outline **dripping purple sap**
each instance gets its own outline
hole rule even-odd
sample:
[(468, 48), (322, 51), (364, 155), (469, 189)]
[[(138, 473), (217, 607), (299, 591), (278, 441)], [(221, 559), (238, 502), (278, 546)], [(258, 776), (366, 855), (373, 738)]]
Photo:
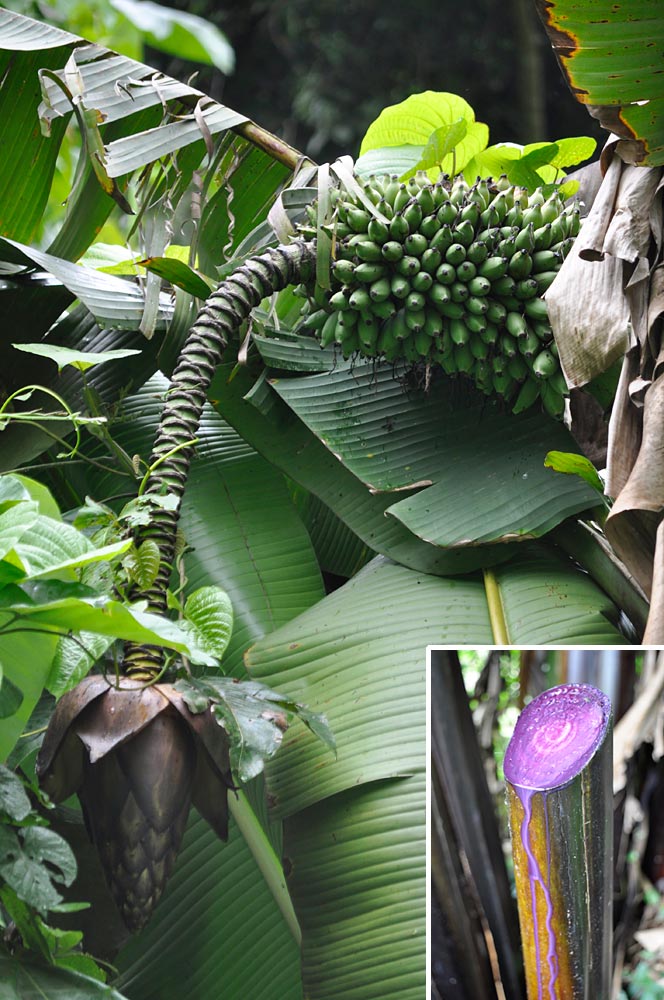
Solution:
[[(560, 822), (560, 801), (575, 802), (575, 796), (561, 797), (560, 791), (575, 782), (592, 761), (610, 729), (611, 702), (603, 693), (588, 685), (563, 685), (545, 692), (528, 705), (520, 716), (505, 756), (504, 769), (507, 782), (519, 907), (529, 1000), (574, 1000), (588, 996), (579, 969), (583, 964), (575, 952), (574, 935), (578, 929), (570, 917), (570, 908), (561, 887), (560, 870), (565, 864), (568, 851), (579, 853), (566, 842), (564, 822)], [(549, 796), (557, 795), (556, 852), (552, 855)], [(583, 818), (583, 809), (574, 811)]]

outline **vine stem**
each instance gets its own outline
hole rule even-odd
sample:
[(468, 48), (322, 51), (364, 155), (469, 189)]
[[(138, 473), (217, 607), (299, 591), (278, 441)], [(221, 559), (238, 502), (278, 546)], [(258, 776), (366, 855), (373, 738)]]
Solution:
[[(152, 506), (150, 523), (138, 529), (135, 538), (137, 546), (150, 537), (160, 549), (159, 571), (149, 588), (132, 591), (133, 600), (146, 600), (150, 611), (163, 614), (167, 606), (167, 592), (174, 557), (177, 525), (202, 412), (212, 378), (227, 346), (251, 312), (263, 299), (288, 286), (306, 279), (315, 269), (316, 247), (315, 242), (295, 241), (291, 244), (271, 249), (246, 261), (211, 294), (190, 330), (171, 380), (149, 463), (150, 471), (145, 486), (144, 497), (160, 497), (167, 493), (178, 500), (169, 510), (156, 503)], [(129, 643), (125, 646), (124, 673), (131, 674), (148, 671), (156, 672), (161, 668), (162, 654), (158, 648)]]

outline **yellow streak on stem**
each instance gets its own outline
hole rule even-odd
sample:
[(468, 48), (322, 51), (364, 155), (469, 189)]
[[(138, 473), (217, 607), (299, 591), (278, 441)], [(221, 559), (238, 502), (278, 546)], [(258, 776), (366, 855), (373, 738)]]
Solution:
[(495, 645), (503, 646), (509, 645), (510, 641), (501, 594), (497, 579), (492, 571), (484, 569), (483, 574), (490, 621)]

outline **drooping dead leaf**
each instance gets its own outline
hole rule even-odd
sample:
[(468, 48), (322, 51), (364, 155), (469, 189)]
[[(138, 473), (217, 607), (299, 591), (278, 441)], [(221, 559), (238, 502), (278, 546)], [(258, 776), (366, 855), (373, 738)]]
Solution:
[(642, 437), (637, 456), (628, 479), (616, 499), (606, 525), (606, 534), (617, 553), (629, 567), (647, 593), (651, 593), (652, 569), (656, 531), (664, 505), (664, 409), (664, 374), (650, 385), (645, 393)]
[(570, 386), (582, 386), (604, 371), (628, 349), (635, 339), (641, 343), (647, 328), (648, 251), (651, 245), (652, 231), (651, 209), (660, 175), (660, 169), (627, 167), (612, 150), (617, 140), (613, 136), (603, 152), (604, 178), (572, 249), (553, 284), (545, 296), (563, 370)]

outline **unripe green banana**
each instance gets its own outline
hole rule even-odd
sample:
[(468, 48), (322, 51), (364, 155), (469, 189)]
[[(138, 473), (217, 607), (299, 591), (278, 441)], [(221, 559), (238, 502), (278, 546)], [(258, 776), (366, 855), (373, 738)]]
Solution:
[(411, 278), (411, 286), (415, 292), (427, 292), (433, 285), (433, 278), (431, 274), (423, 270), (421, 270)]
[(421, 265), (418, 257), (410, 256), (405, 256), (396, 263), (395, 268), (396, 272), (405, 276), (411, 276), (419, 272)]
[(370, 307), (371, 301), (369, 294), (364, 288), (356, 288), (351, 294), (348, 301), (350, 308), (356, 311), (368, 311)]
[(358, 321), (357, 332), (361, 350), (369, 356), (376, 353), (378, 340), (379, 324), (372, 314), (368, 313), (362, 313)]
[(523, 305), (524, 312), (527, 316), (535, 320), (548, 321), (548, 312), (546, 304), (544, 300), (538, 297), (526, 301)]
[(493, 387), (495, 392), (508, 401), (514, 391), (516, 384), (507, 371), (501, 374), (494, 372), (493, 377)]
[(480, 297), (471, 295), (465, 302), (466, 310), (470, 313), (476, 315), (485, 315), (488, 310), (488, 301), (486, 297)]
[(322, 348), (325, 348), (334, 342), (337, 336), (338, 318), (338, 314), (335, 312), (329, 315), (325, 321), (320, 333), (320, 343)]
[(501, 256), (493, 256), (487, 258), (485, 261), (479, 264), (477, 270), (479, 275), (491, 281), (494, 281), (504, 276), (507, 272), (508, 260)]
[(389, 237), (389, 225), (374, 217), (369, 222), (367, 229), (367, 233), (371, 240), (382, 245)]
[(430, 248), (424, 252), (420, 260), (422, 270), (433, 275), (441, 264), (442, 260), (442, 255), (440, 250), (432, 249)]
[(514, 357), (518, 351), (517, 342), (509, 333), (503, 332), (500, 336), (500, 341), (499, 339), (501, 354), (507, 359)]
[(569, 389), (562, 370), (559, 368), (547, 379), (553, 389), (560, 395), (565, 396), (569, 394)]
[(431, 250), (437, 250), (444, 254), (454, 241), (454, 236), (452, 228), (448, 225), (443, 225), (431, 239), (429, 245)]
[(475, 234), (475, 228), (471, 222), (466, 220), (457, 224), (455, 231), (455, 237), (456, 241), (464, 246), (464, 248), (468, 248), (474, 240)]
[(438, 283), (433, 285), (428, 294), (428, 300), (437, 309), (451, 302), (451, 294), (448, 286)]
[(409, 226), (411, 233), (418, 229), (423, 217), (422, 209), (419, 203), (416, 199), (411, 199), (403, 210), (403, 216)]
[(541, 296), (551, 285), (557, 276), (558, 272), (556, 269), (551, 271), (543, 271), (534, 275), (534, 279), (537, 287), (537, 294)]
[(460, 210), (460, 218), (461, 222), (467, 222), (472, 226), (473, 234), (480, 218), (480, 209), (479, 205), (471, 201), (467, 201)]
[(466, 259), (466, 250), (465, 246), (458, 242), (450, 245), (445, 252), (445, 260), (449, 263), (456, 267), (464, 260)]
[(540, 385), (534, 379), (528, 378), (522, 385), (511, 410), (517, 414), (531, 407), (537, 400), (540, 394)]
[[(496, 343), (499, 335), (499, 329), (497, 325), (491, 322), (486, 322), (485, 328), (479, 332), (479, 335), (484, 342), (491, 345)], [(484, 321), (487, 321), (488, 313), (484, 317), (480, 318)]]
[(427, 184), (427, 186), (422, 187), (416, 197), (422, 213), (422, 218), (430, 215), (434, 212), (435, 206), (434, 198), (431, 186)]
[(475, 241), (467, 248), (467, 259), (475, 265), (478, 265), (487, 260), (489, 251), (486, 242)]
[(393, 205), (395, 213), (399, 213), (408, 203), (410, 201), (411, 195), (406, 185), (401, 182), (394, 198)]
[[(483, 334), (487, 327), (487, 322), (484, 315), (467, 312), (464, 318), (464, 322), (472, 334), (480, 335)], [(485, 343), (490, 342), (483, 339)]]
[(469, 298), (470, 294), (467, 284), (463, 282), (455, 281), (449, 286), (451, 297), (453, 302), (464, 302)]
[(549, 382), (542, 380), (540, 388), (540, 394), (544, 408), (552, 417), (559, 419), (563, 417), (564, 413), (565, 404), (563, 396), (556, 392)]
[(393, 208), (397, 193), (399, 190), (401, 185), (396, 174), (390, 176), (388, 181), (384, 186), (384, 198)]
[(364, 262), (355, 266), (354, 277), (357, 281), (364, 283), (371, 283), (386, 275), (387, 271), (386, 266), (381, 263), (374, 263)]
[(427, 240), (432, 239), (434, 235), (438, 232), (441, 227), (440, 223), (435, 215), (431, 215), (424, 218), (420, 224), (419, 231)]
[(456, 279), (463, 282), (468, 282), (476, 276), (477, 270), (476, 266), (470, 260), (466, 259), (459, 264), (456, 269)]
[(489, 322), (499, 325), (503, 325), (508, 311), (503, 303), (493, 298), (489, 298), (488, 307), (486, 317)]
[(422, 330), (426, 322), (426, 313), (423, 307), (420, 309), (407, 309), (405, 315), (405, 322), (410, 331), (415, 332)]
[(420, 358), (427, 358), (432, 347), (432, 341), (427, 332), (426, 327), (426, 323), (414, 333), (414, 344), (417, 352)]
[(391, 293), (396, 299), (401, 300), (406, 298), (409, 293), (410, 295), (411, 288), (409, 280), (404, 276), (396, 274), (391, 279)]
[(471, 338), (471, 335), (469, 330), (462, 319), (450, 319), (449, 324), (449, 331), (452, 342), (456, 345), (463, 345), (468, 343)]
[(435, 276), (436, 280), (439, 284), (446, 285), (451, 285), (456, 279), (456, 269), (452, 263), (444, 262), (436, 269)]
[(381, 320), (385, 321), (391, 318), (396, 313), (396, 306), (391, 297), (386, 300), (380, 301), (373, 300), (371, 308), (374, 315)]
[(434, 310), (429, 307), (426, 311), (425, 330), (429, 337), (440, 337), (443, 331), (443, 318)]
[(366, 233), (369, 221), (371, 217), (368, 212), (362, 209), (351, 206), (347, 212), (347, 223), (355, 233)]
[(534, 236), (534, 228), (531, 222), (529, 225), (519, 231), (515, 236), (515, 250), (525, 250), (529, 252), (533, 252), (535, 243)]
[(532, 370), (535, 376), (539, 378), (550, 378), (558, 369), (558, 362), (551, 352), (545, 349), (541, 351), (534, 359), (532, 365)]
[(532, 329), (528, 328), (526, 334), (520, 337), (518, 341), (519, 350), (522, 356), (527, 359), (535, 357), (542, 350), (542, 343)]
[(511, 257), (508, 264), (508, 271), (511, 276), (518, 280), (524, 279), (530, 274), (533, 265), (530, 253), (526, 250), (517, 250)]
[(380, 245), (372, 241), (364, 240), (366, 241), (358, 242), (355, 246), (355, 251), (359, 259), (364, 262), (373, 262), (380, 261), (382, 258)]
[(402, 242), (410, 232), (410, 227), (407, 221), (401, 213), (394, 215), (389, 224), (390, 235), (393, 240)]
[(329, 300), (330, 307), (335, 311), (342, 311), (349, 308), (349, 303), (348, 296), (344, 291), (340, 290), (332, 295)]
[(528, 365), (521, 354), (517, 354), (513, 357), (508, 359), (506, 369), (508, 373), (515, 381), (520, 382), (524, 381), (529, 376), (529, 369)]
[(389, 299), (391, 292), (391, 287), (389, 279), (385, 277), (381, 277), (369, 286), (369, 296), (374, 303), (383, 302)]
[(458, 208), (448, 198), (437, 211), (437, 218), (441, 225), (452, 225), (456, 220), (458, 213)]
[(513, 337), (517, 338), (526, 336), (528, 329), (527, 324), (522, 314), (517, 312), (508, 312), (504, 324), (509, 334)]
[(389, 240), (383, 244), (381, 250), (382, 257), (388, 262), (395, 262), (401, 259), (404, 255), (403, 243), (395, 240)]
[(426, 299), (422, 293), (415, 291), (411, 291), (405, 300), (406, 309), (410, 311), (420, 311), (424, 309), (426, 303)]
[(404, 241), (404, 248), (407, 255), (419, 257), (429, 248), (429, 242), (425, 236), (418, 232), (411, 232)]
[(545, 250), (550, 248), (554, 242), (554, 235), (551, 223), (547, 223), (534, 231), (534, 243), (535, 251)]
[(454, 361), (457, 371), (467, 374), (473, 370), (475, 359), (468, 344), (457, 344), (454, 348)]
[(462, 175), (457, 175), (453, 181), (450, 193), (450, 201), (456, 205), (461, 205), (464, 201), (469, 191), (469, 187)]
[(532, 278), (517, 281), (513, 296), (518, 300), (524, 301), (532, 298), (538, 294), (538, 281)]
[(329, 314), (323, 309), (319, 309), (312, 312), (305, 318), (301, 324), (302, 329), (313, 332), (321, 330), (328, 318)]
[(514, 278), (507, 274), (492, 281), (492, 293), (502, 298), (512, 295), (516, 286)]
[(541, 250), (537, 251), (532, 254), (533, 272), (536, 273), (554, 271), (558, 269), (562, 261), (560, 254), (553, 250)]
[(492, 287), (492, 283), (486, 278), (479, 275), (474, 277), (468, 282), (469, 290), (472, 296), (477, 296), (482, 297), (488, 295)]
[(333, 274), (336, 279), (343, 284), (350, 284), (354, 279), (355, 266), (351, 261), (343, 260), (337, 260), (333, 266)]

